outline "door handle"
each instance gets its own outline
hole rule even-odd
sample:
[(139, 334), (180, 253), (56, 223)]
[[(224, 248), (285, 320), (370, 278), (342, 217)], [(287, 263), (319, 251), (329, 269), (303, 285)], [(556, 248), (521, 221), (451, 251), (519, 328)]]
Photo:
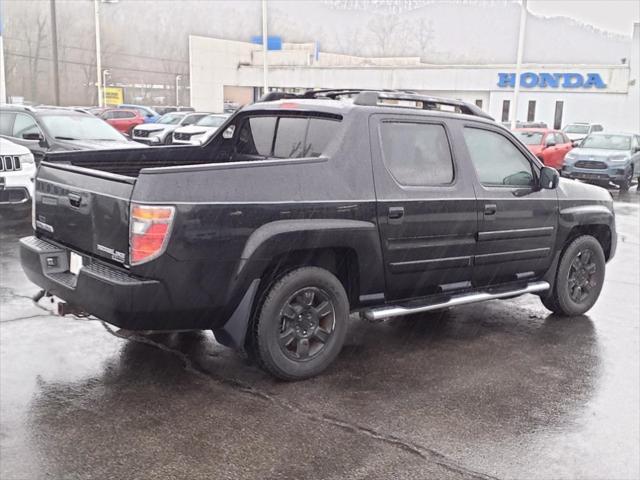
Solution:
[(388, 211), (388, 218), (391, 219), (399, 219), (403, 217), (404, 215), (404, 207), (390, 207)]
[(497, 210), (497, 205), (495, 204), (485, 204), (484, 209), (484, 215), (492, 215), (496, 214)]
[(76, 207), (80, 207), (81, 201), (81, 196), (78, 194), (73, 193), (69, 193), (67, 196), (69, 200), (71, 206)]

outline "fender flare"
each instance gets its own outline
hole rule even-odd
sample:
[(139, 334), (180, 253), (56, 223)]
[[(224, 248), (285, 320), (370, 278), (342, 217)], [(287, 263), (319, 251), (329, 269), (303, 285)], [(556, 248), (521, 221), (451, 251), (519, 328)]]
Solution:
[(214, 331), (217, 340), (224, 345), (239, 348), (243, 348), (255, 300), (264, 271), (274, 257), (296, 250), (308, 250), (332, 248), (347, 248), (356, 252), (360, 287), (359, 293), (361, 297), (381, 295), (384, 290), (384, 276), (382, 254), (377, 226), (372, 222), (344, 219), (294, 219), (273, 221), (258, 228), (247, 239), (234, 275), (235, 286), (249, 285), (236, 294), (242, 296), (232, 314), (224, 325)]

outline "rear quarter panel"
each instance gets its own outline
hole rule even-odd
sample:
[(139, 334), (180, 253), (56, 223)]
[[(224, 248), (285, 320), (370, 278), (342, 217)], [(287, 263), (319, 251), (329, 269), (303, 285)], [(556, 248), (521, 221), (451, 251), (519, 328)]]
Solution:
[[(166, 254), (154, 261), (132, 268), (133, 273), (166, 281), (177, 302), (188, 300), (194, 304), (215, 305), (222, 312), (231, 312), (252, 281), (259, 276), (274, 256), (299, 249), (352, 246), (365, 254), (359, 259), (361, 271), (360, 294), (383, 292), (379, 239), (376, 223), (375, 201), (366, 121), (357, 122), (346, 116), (344, 128), (330, 145), (326, 157), (303, 159), (215, 164), (147, 170), (141, 171), (131, 201), (148, 204), (175, 205), (176, 217)], [(282, 230), (283, 222), (289, 224)]]

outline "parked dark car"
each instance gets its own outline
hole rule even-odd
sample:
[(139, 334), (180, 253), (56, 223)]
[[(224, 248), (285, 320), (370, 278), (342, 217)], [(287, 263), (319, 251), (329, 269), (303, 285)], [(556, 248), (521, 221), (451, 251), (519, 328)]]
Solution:
[(83, 152), (54, 155), (38, 169), (34, 235), (21, 240), (21, 262), (29, 279), (63, 300), (59, 312), (88, 312), (118, 327), (137, 330), (213, 329), (219, 343), (246, 350), (259, 365), (281, 379), (296, 380), (319, 374), (336, 358), (345, 340), (350, 311), (375, 320), (492, 299), (509, 298), (530, 292), (539, 295), (547, 308), (561, 315), (581, 315), (594, 305), (602, 289), (606, 262), (614, 256), (616, 240), (612, 199), (605, 189), (559, 178), (557, 170), (544, 166), (520, 141), (473, 105), (400, 92), (361, 92), (351, 103), (340, 101), (341, 95), (355, 92), (312, 91), (295, 98), (256, 103), (239, 110), (205, 145), (129, 151), (125, 156), (112, 152)]
[(137, 148), (145, 146), (129, 140), (103, 121), (88, 113), (83, 113), (73, 109), (45, 107), (45, 108), (4, 105), (0, 111), (0, 135), (14, 142), (30, 148), (37, 163), (49, 152), (92, 149)]

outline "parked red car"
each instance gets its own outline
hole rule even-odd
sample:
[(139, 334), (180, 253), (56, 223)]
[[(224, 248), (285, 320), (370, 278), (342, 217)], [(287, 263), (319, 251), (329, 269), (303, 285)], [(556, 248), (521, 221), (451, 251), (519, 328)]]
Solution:
[(120, 132), (130, 135), (134, 127), (143, 123), (144, 123), (144, 118), (137, 110), (119, 109), (114, 108), (105, 111), (100, 114), (100, 117)]
[(542, 161), (544, 165), (561, 170), (564, 163), (565, 156), (573, 147), (572, 141), (561, 131), (541, 128), (522, 128), (520, 129), (515, 129), (513, 133), (526, 145), (528, 149), (538, 157)]

